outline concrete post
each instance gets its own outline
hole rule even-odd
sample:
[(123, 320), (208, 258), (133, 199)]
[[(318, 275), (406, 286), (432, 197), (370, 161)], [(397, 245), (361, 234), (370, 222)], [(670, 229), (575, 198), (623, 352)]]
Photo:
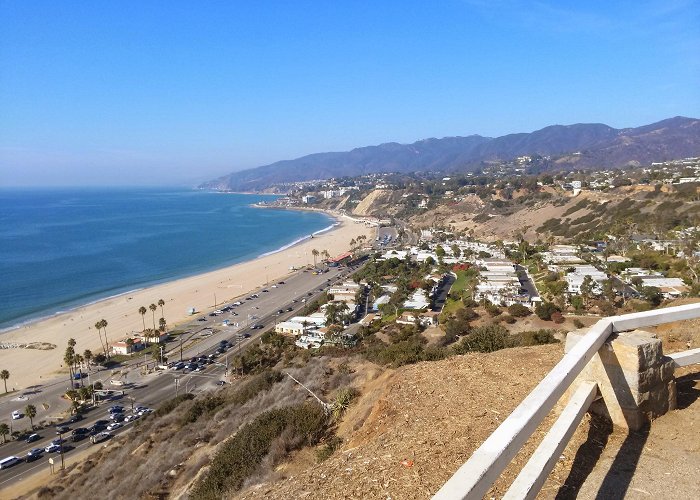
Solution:
[[(602, 399), (594, 402), (590, 408), (591, 412), (605, 415), (610, 418), (615, 426), (636, 430), (640, 429), (653, 419), (676, 408), (676, 392), (673, 361), (663, 355), (661, 341), (649, 332), (637, 330), (612, 334), (573, 383), (566, 396), (571, 395), (583, 380), (597, 382)], [(586, 328), (567, 333), (565, 352), (571, 350), (586, 333)]]

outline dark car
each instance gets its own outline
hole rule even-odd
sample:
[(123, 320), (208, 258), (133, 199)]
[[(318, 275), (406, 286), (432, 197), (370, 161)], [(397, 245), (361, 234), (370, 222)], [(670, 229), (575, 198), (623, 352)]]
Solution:
[(262, 329), (263, 327), (264, 326), (260, 324), (256, 324), (252, 326), (251, 329)]
[(289, 307), (285, 310), (288, 312), (294, 311), (293, 310), (293, 308), (291, 307)]
[(202, 322), (207, 321), (206, 318), (202, 317), (200, 318), (198, 318), (197, 322), (198, 321)]
[(313, 295), (312, 292), (308, 292), (307, 295), (308, 296), (312, 296)]
[(75, 423), (82, 420), (83, 418), (84, 417), (80, 414), (76, 414), (72, 416), (70, 417), (72, 418), (68, 419), (67, 423)]
[(244, 336), (246, 338), (250, 338), (251, 334), (250, 336), (250, 333), (245, 333)]
[(25, 458), (26, 462), (32, 462), (40, 458), (44, 452), (44, 449), (40, 448), (37, 448), (30, 450), (27, 454)]
[(34, 434), (29, 435), (26, 440), (27, 443), (31, 443), (41, 439), (41, 436), (38, 434), (34, 433)]
[(66, 433), (69, 431), (70, 431), (70, 427), (66, 425), (57, 425), (56, 427), (56, 431), (61, 434)]
[(277, 315), (279, 315), (285, 312), (281, 309), (277, 311)]
[(281, 285), (285, 284), (285, 281), (279, 281), (278, 284)]
[(71, 437), (72, 441), (76, 442), (86, 438), (89, 435), (90, 431), (86, 428), (77, 428), (71, 433)]

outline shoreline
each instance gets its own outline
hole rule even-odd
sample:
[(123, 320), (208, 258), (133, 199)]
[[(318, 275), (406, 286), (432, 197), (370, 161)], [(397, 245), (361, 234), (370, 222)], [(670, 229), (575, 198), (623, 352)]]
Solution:
[[(339, 216), (320, 210), (333, 222), (327, 226), (308, 235), (305, 235), (268, 252), (249, 257), (242, 260), (212, 266), (193, 273), (165, 278), (133, 285), (136, 288), (129, 288), (120, 290), (114, 290), (96, 294), (86, 302), (75, 300), (69, 301), (65, 305), (57, 306), (59, 309), (55, 311), (44, 311), (21, 318), (15, 323), (0, 327), (0, 346), (3, 342), (5, 334), (9, 333), (33, 324), (54, 318), (63, 314), (70, 313), (78, 309), (112, 299), (178, 280), (197, 276), (247, 262), (283, 251), (325, 232), (331, 231), (340, 224)], [(251, 204), (250, 206), (257, 208), (267, 208), (263, 205)]]
[(326, 250), (334, 256), (348, 250), (350, 240), (371, 231), (363, 225), (354, 223), (351, 219), (323, 211), (333, 220), (333, 224), (296, 241), (286, 244), (274, 251), (243, 261), (212, 270), (155, 284), (96, 300), (50, 316), (29, 321), (0, 331), (0, 344), (18, 344), (45, 343), (55, 345), (54, 349), (44, 350), (17, 348), (0, 349), (0, 367), (11, 372), (8, 386), (20, 390), (28, 386), (46, 382), (48, 378), (58, 376), (63, 368), (63, 354), (69, 337), (77, 340), (76, 351), (82, 353), (86, 348), (96, 353), (103, 351), (93, 324), (103, 318), (108, 321), (107, 334), (110, 344), (142, 329), (144, 321), (147, 329), (152, 322), (151, 313), (143, 317), (138, 313), (138, 307), (156, 303), (161, 298), (165, 301), (164, 314), (170, 330), (193, 319), (187, 312), (192, 306), (200, 314), (211, 310), (222, 303), (232, 301), (272, 281), (280, 280), (296, 271), (290, 269), (313, 265), (311, 249)]

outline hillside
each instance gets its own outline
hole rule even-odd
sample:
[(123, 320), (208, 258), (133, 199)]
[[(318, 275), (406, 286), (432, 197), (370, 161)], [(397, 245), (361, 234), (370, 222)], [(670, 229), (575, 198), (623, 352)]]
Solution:
[(478, 136), (437, 138), (421, 140), (410, 144), (391, 143), (354, 149), (347, 152), (318, 153), (291, 160), (286, 160), (255, 168), (232, 173), (201, 185), (202, 189), (253, 191), (265, 189), (274, 184), (387, 172), (474, 171), (483, 161), (508, 160), (524, 155), (552, 156), (551, 160), (542, 159), (537, 167), (543, 169), (582, 168), (607, 168), (700, 155), (700, 119), (677, 117), (636, 128), (617, 129), (601, 124), (554, 125), (529, 133), (511, 134), (496, 138)]

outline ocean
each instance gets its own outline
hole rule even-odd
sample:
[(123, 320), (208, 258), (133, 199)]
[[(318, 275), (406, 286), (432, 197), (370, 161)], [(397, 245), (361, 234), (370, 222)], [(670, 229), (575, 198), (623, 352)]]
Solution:
[(256, 208), (249, 205), (273, 198), (269, 196), (215, 193), (181, 189), (128, 189), (0, 189), (0, 330), (28, 321), (47, 316), (101, 299), (166, 281), (197, 274), (254, 258), (290, 245), (332, 225), (332, 219), (320, 213)]

